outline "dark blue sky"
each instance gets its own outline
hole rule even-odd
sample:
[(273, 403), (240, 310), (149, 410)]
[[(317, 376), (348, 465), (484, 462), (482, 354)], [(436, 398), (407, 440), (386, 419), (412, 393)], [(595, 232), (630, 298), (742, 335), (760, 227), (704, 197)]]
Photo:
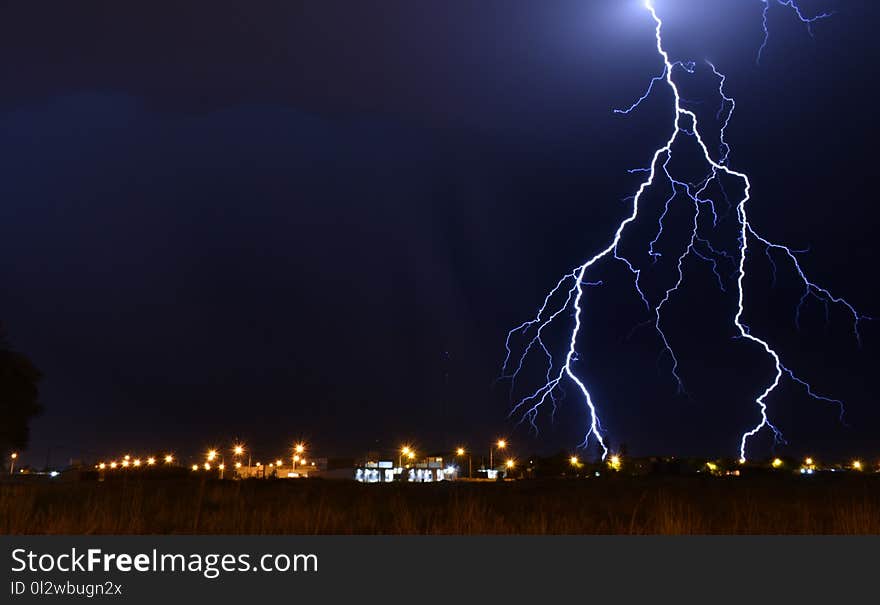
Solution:
[[(7, 8), (0, 31), (0, 149), (5, 175), (0, 181), (0, 315), (14, 344), (43, 369), (45, 415), (35, 423), (30, 458), (112, 454), (130, 448), (194, 451), (241, 436), (272, 457), (294, 438), (305, 437), (322, 453), (355, 453), (411, 441), (436, 449), (463, 441), (476, 447), (498, 434), (510, 434), (520, 451), (569, 449), (581, 439), (585, 417), (573, 394), (537, 439), (506, 420), (507, 388), (495, 386), (506, 331), (529, 316), (561, 274), (606, 245), (638, 180), (625, 169), (644, 165), (669, 133), (669, 97), (662, 91), (631, 117), (614, 116), (611, 109), (631, 103), (659, 70), (650, 18), (635, 1), (453, 2), (430, 2), (208, 3), (174, 7), (95, 2), (59, 5), (53, 14), (26, 4)], [(752, 220), (771, 239), (811, 249), (802, 262), (816, 280), (878, 316), (876, 295), (875, 84), (879, 6), (867, 1), (802, 2), (806, 12), (832, 8), (837, 15), (816, 25), (814, 38), (781, 6), (770, 11), (771, 37), (761, 65), (754, 64), (762, 33), (759, 1), (657, 2), (673, 58), (712, 59), (725, 74), (738, 108), (728, 132), (732, 167), (748, 172), (753, 183)], [(595, 291), (579, 350), (613, 446), (626, 443), (630, 452), (734, 454), (740, 433), (754, 422), (753, 398), (770, 370), (759, 350), (730, 340), (730, 298), (718, 293), (705, 266), (693, 264), (687, 290), (668, 307), (667, 330), (675, 339), (690, 397), (678, 397), (651, 331), (625, 336), (644, 317), (626, 274), (605, 270), (606, 287)], [(770, 287), (769, 268), (756, 257), (747, 320), (754, 330), (772, 339), (791, 367), (821, 390), (847, 401), (849, 429), (836, 423), (836, 412), (787, 384), (771, 399), (771, 411), (796, 452), (879, 455), (878, 325), (864, 325), (861, 351), (851, 338), (847, 316), (835, 309), (826, 325), (821, 305), (808, 306), (801, 332), (792, 325), (798, 287), (782, 264), (778, 286)], [(757, 440), (755, 454), (769, 452), (768, 443)]]

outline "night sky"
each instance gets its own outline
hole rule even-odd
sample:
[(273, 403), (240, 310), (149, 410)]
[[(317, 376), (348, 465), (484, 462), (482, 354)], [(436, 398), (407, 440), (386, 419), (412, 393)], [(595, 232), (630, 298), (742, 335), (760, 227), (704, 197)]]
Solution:
[[(490, 0), (479, 2), (385, 0), (381, 2), (147, 3), (93, 2), (7, 5), (0, 23), (0, 156), (0, 315), (12, 342), (42, 369), (44, 415), (34, 423), (28, 461), (42, 464), (50, 447), (53, 462), (167, 448), (186, 454), (242, 438), (268, 459), (300, 437), (322, 454), (354, 455), (407, 442), (438, 450), (461, 442), (482, 450), (495, 436), (508, 435), (517, 452), (569, 450), (582, 439), (587, 415), (572, 390), (553, 421), (542, 415), (538, 437), (507, 419), (510, 385), (497, 383), (506, 331), (529, 317), (561, 275), (606, 246), (640, 178), (626, 169), (643, 166), (669, 135), (671, 98), (662, 90), (629, 118), (611, 112), (631, 103), (660, 70), (650, 17), (635, 0)], [(711, 59), (725, 74), (738, 108), (728, 131), (732, 167), (752, 177), (751, 220), (768, 238), (810, 251), (801, 261), (814, 279), (871, 315), (880, 315), (876, 293), (877, 153), (876, 65), (880, 59), (880, 5), (869, 0), (802, 2), (806, 13), (833, 8), (837, 15), (814, 26), (815, 38), (781, 6), (770, 10), (771, 37), (760, 67), (754, 61), (762, 37), (760, 1), (656, 1), (673, 59)], [(678, 352), (689, 396), (678, 396), (655, 333), (631, 328), (648, 317), (620, 266), (597, 272), (606, 285), (590, 291), (579, 368), (592, 387), (611, 445), (636, 453), (736, 455), (740, 434), (758, 419), (753, 400), (771, 375), (772, 366), (756, 346), (732, 339), (732, 293), (720, 293), (706, 264), (689, 260), (687, 288), (670, 303), (663, 320)], [(808, 302), (799, 332), (792, 321), (800, 289), (784, 261), (775, 287), (760, 251), (751, 258), (746, 323), (777, 346), (789, 366), (821, 392), (846, 400), (848, 428), (837, 421), (837, 411), (786, 382), (770, 399), (771, 414), (791, 444), (782, 453), (880, 455), (880, 324), (864, 323), (860, 350), (845, 311)], [(767, 433), (753, 442), (753, 456), (771, 453)], [(646, 246), (645, 230), (632, 230), (630, 250)]]

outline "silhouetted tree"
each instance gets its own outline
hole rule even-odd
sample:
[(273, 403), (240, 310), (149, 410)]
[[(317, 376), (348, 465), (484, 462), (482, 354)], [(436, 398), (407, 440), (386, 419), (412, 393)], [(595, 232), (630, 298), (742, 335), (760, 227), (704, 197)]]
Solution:
[(38, 400), (39, 394), (38, 385), (42, 374), (26, 356), (11, 349), (6, 337), (2, 324), (0, 324), (0, 452), (24, 449), (27, 445), (29, 437), (29, 421), (41, 412), (42, 408)]

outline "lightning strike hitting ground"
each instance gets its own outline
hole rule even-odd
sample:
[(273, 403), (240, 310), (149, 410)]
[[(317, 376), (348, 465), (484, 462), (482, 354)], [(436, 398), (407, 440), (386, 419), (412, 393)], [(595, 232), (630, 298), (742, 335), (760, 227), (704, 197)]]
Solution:
[[(747, 175), (728, 167), (731, 150), (724, 137), (736, 105), (734, 99), (724, 92), (725, 77), (711, 62), (706, 65), (718, 82), (719, 108), (715, 118), (720, 122), (718, 149), (714, 158), (706, 143), (695, 111), (686, 108), (674, 76), (678, 73), (687, 76), (697, 74), (698, 66), (694, 61), (673, 61), (664, 47), (662, 36), (663, 23), (650, 0), (644, 5), (653, 20), (657, 53), (664, 63), (661, 73), (652, 79), (643, 95), (627, 109), (616, 109), (615, 113), (626, 115), (634, 111), (661, 85), (667, 86), (674, 97), (674, 107), (670, 136), (664, 145), (655, 151), (649, 167), (629, 171), (648, 175), (633, 195), (631, 212), (618, 226), (609, 244), (585, 262), (564, 275), (547, 295), (534, 318), (521, 324), (509, 332), (505, 344), (506, 354), (501, 377), (511, 380), (511, 392), (531, 350), (540, 349), (546, 362), (545, 384), (514, 403), (510, 415), (517, 415), (537, 430), (536, 419), (542, 406), (550, 400), (554, 414), (564, 383), (571, 382), (583, 398), (589, 417), (588, 427), (581, 446), (585, 447), (593, 438), (601, 449), (603, 460), (609, 452), (596, 404), (586, 383), (575, 371), (575, 362), (579, 361), (576, 346), (581, 331), (585, 286), (597, 286), (602, 282), (585, 282), (588, 271), (601, 261), (608, 259), (621, 262), (633, 276), (635, 290), (653, 316), (652, 324), (662, 346), (660, 351), (670, 359), (672, 375), (680, 393), (686, 389), (679, 373), (679, 361), (662, 327), (662, 309), (684, 282), (684, 263), (689, 255), (708, 263), (722, 291), (726, 291), (725, 280), (719, 269), (719, 262), (726, 261), (735, 267), (736, 313), (731, 320), (739, 339), (751, 341), (764, 351), (774, 367), (773, 378), (754, 399), (757, 415), (756, 423), (741, 435), (739, 455), (744, 462), (749, 439), (765, 429), (771, 431), (775, 443), (784, 443), (782, 432), (770, 421), (767, 399), (785, 377), (804, 389), (809, 397), (838, 406), (841, 422), (844, 414), (843, 402), (817, 394), (809, 384), (784, 365), (778, 352), (765, 340), (753, 333), (744, 321), (746, 264), (750, 246), (761, 248), (770, 262), (775, 280), (777, 265), (774, 253), (789, 262), (803, 284), (803, 294), (795, 311), (795, 323), (799, 322), (801, 307), (810, 296), (826, 304), (840, 305), (852, 315), (855, 339), (860, 342), (859, 324), (865, 318), (850, 303), (811, 281), (802, 268), (797, 256), (800, 251), (773, 242), (758, 234), (748, 217), (747, 204), (751, 195), (751, 184)], [(693, 208), (692, 230), (676, 263), (676, 279), (653, 305), (640, 285), (641, 270), (619, 252), (619, 245), (627, 227), (637, 219), (643, 194), (659, 180), (665, 181), (671, 190), (658, 221), (656, 236), (648, 243), (647, 252), (654, 262), (662, 255), (654, 249), (663, 234), (664, 222), (672, 204), (683, 196)], [(708, 194), (710, 185), (715, 185), (727, 197), (721, 175), (741, 183), (743, 195), (735, 206), (738, 231), (736, 254), (731, 254), (714, 246), (708, 236), (701, 234), (701, 216), (707, 212), (713, 228), (720, 222), (716, 204)], [(706, 176), (696, 184), (675, 177), (670, 167), (674, 145), (681, 136), (695, 142), (706, 167)], [(553, 350), (544, 342), (544, 331), (560, 316), (573, 319), (561, 365), (555, 367)], [(829, 17), (830, 12), (807, 18), (794, 0), (777, 0), (778, 4), (790, 9), (809, 29), (815, 21)], [(758, 53), (759, 61), (769, 39), (768, 16), (771, 0), (762, 0), (764, 37)], [(524, 336), (529, 339), (514, 364), (514, 339)]]

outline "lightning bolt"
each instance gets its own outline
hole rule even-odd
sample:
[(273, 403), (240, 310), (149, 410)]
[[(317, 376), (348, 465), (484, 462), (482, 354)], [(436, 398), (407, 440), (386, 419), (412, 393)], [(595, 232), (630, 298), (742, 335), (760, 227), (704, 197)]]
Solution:
[[(788, 261), (803, 284), (803, 293), (795, 311), (795, 324), (799, 323), (801, 309), (810, 296), (828, 305), (840, 305), (852, 315), (854, 337), (860, 344), (859, 322), (869, 318), (859, 313), (851, 303), (810, 280), (796, 255), (802, 251), (773, 242), (758, 234), (748, 217), (747, 204), (751, 197), (751, 183), (747, 175), (729, 167), (731, 149), (724, 137), (737, 103), (725, 93), (725, 76), (710, 62), (705, 63), (718, 82), (719, 108), (715, 116), (720, 123), (718, 153), (714, 158), (702, 134), (696, 112), (687, 108), (675, 79), (677, 73), (696, 75), (699, 66), (693, 61), (673, 61), (664, 47), (662, 35), (663, 23), (650, 0), (643, 4), (654, 22), (656, 50), (663, 63), (661, 73), (651, 79), (644, 93), (628, 108), (613, 111), (626, 116), (639, 108), (658, 86), (667, 86), (675, 99), (671, 133), (663, 146), (655, 151), (648, 167), (632, 169), (630, 173), (643, 173), (647, 175), (631, 198), (631, 211), (619, 224), (607, 246), (563, 276), (546, 296), (536, 315), (509, 332), (505, 344), (506, 354), (501, 377), (511, 380), (511, 390), (531, 351), (537, 349), (544, 353), (545, 383), (516, 402), (509, 414), (528, 422), (537, 431), (536, 419), (542, 406), (550, 400), (555, 414), (559, 393), (567, 382), (573, 384), (582, 397), (590, 420), (581, 447), (595, 440), (605, 458), (609, 451), (595, 401), (586, 383), (576, 372), (575, 363), (580, 360), (576, 348), (581, 331), (585, 287), (602, 284), (586, 281), (587, 272), (603, 260), (620, 261), (633, 276), (635, 290), (653, 316), (645, 325), (652, 324), (661, 344), (661, 354), (669, 357), (678, 392), (685, 393), (678, 358), (662, 326), (662, 310), (684, 282), (684, 262), (692, 256), (709, 264), (721, 290), (726, 291), (725, 283), (735, 281), (736, 311), (732, 321), (738, 339), (750, 341), (762, 349), (774, 367), (773, 377), (754, 400), (757, 413), (756, 423), (741, 435), (739, 451), (740, 459), (745, 462), (748, 440), (764, 430), (771, 431), (775, 443), (785, 443), (782, 433), (770, 420), (767, 399), (786, 377), (804, 390), (809, 397), (837, 406), (843, 422), (844, 410), (842, 401), (816, 393), (810, 384), (799, 377), (783, 363), (780, 355), (768, 341), (754, 334), (744, 321), (746, 265), (750, 247), (762, 248), (771, 265), (775, 282), (778, 256)], [(639, 283), (642, 270), (620, 252), (619, 245), (627, 227), (637, 219), (643, 194), (661, 180), (665, 181), (670, 191), (658, 220), (656, 235), (648, 244), (647, 253), (655, 264), (661, 255), (655, 248), (664, 233), (664, 222), (673, 203), (682, 198), (693, 206), (692, 229), (676, 262), (676, 278), (653, 305)], [(743, 194), (735, 206), (738, 233), (736, 254), (732, 254), (715, 246), (701, 228), (701, 216), (710, 216), (713, 229), (720, 221), (715, 202), (708, 193), (713, 184), (728, 199), (722, 176), (740, 183)], [(694, 141), (706, 166), (705, 176), (697, 183), (676, 178), (670, 168), (674, 146), (680, 138)], [(554, 363), (555, 357), (544, 339), (545, 330), (561, 316), (572, 320), (562, 361), (558, 368)], [(794, 0), (777, 0), (780, 5), (787, 7), (810, 29), (813, 22), (831, 15), (826, 12), (813, 17), (806, 17)], [(769, 37), (767, 22), (770, 0), (762, 0), (764, 36), (758, 56), (763, 52)], [(514, 341), (523, 337), (529, 339), (514, 364)], [(731, 275), (725, 277), (719, 267), (722, 263), (731, 267)], [(735, 207), (728, 201), (729, 211)]]
[[(825, 12), (817, 14), (811, 17), (806, 16), (795, 0), (776, 0), (779, 5), (789, 8), (806, 27), (808, 33), (812, 38), (813, 34), (812, 24), (818, 21), (830, 17), (835, 13), (831, 12)], [(769, 24), (768, 23), (771, 0), (759, 0), (763, 3), (762, 17), (763, 39), (756, 56), (756, 62), (760, 63), (763, 53), (767, 46), (770, 34)]]

